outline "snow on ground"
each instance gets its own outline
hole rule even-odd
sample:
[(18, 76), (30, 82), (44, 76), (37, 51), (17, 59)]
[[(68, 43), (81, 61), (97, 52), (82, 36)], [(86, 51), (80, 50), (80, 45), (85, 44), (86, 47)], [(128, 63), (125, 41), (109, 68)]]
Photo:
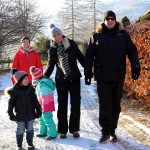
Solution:
[[(81, 121), (80, 125), (81, 127), (80, 134), (80, 138), (76, 139), (70, 134), (68, 133), (66, 139), (60, 139), (59, 136), (55, 139), (50, 141), (46, 141), (45, 138), (40, 138), (34, 137), (34, 144), (36, 148), (36, 150), (148, 150), (150, 149), (150, 145), (145, 145), (141, 143), (125, 130), (120, 125), (117, 129), (117, 134), (119, 139), (117, 143), (112, 143), (111, 141), (105, 142), (107, 143), (102, 144), (98, 142), (101, 135), (100, 131), (101, 129), (98, 123), (98, 120), (99, 106), (97, 94), (95, 92), (96, 86), (94, 81), (92, 81), (92, 85), (88, 86), (87, 87), (84, 83), (84, 79), (82, 77), (81, 82)], [(7, 113), (6, 114), (7, 108), (8, 96), (4, 95), (3, 94), (0, 98), (0, 149), (9, 150), (14, 150), (15, 148), (15, 137), (16, 123), (9, 120)], [(8, 74), (4, 76), (0, 76), (0, 91), (11, 85), (10, 80), (10, 74)], [(137, 127), (141, 129), (142, 128), (148, 132), (150, 131), (150, 130), (143, 125), (140, 124), (134, 121), (134, 119), (128, 116), (121, 114), (121, 119), (122, 119), (126, 118), (131, 120), (130, 121), (136, 125), (135, 128)], [(57, 124), (57, 97), (56, 90), (55, 92), (55, 101), (56, 111), (53, 113), (55, 122)], [(35, 134), (35, 136), (38, 132), (39, 127), (38, 120), (36, 119), (34, 124)], [(23, 147), (27, 149), (26, 141), (24, 136), (24, 140)], [(134, 128), (130, 127), (130, 122), (128, 125), (131, 130), (134, 130)], [(54, 77), (54, 73), (52, 77), (53, 79)], [(83, 71), (83, 69), (80, 70)], [(68, 110), (69, 111), (70, 107)]]

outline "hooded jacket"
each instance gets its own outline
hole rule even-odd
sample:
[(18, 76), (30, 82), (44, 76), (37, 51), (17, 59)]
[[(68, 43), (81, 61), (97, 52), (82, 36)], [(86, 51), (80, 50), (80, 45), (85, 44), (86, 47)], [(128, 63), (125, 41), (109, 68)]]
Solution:
[(104, 23), (100, 24), (97, 30), (91, 37), (86, 51), (85, 60), (85, 75), (92, 77), (93, 72), (92, 71), (92, 67), (94, 62), (94, 76), (96, 80), (111, 81), (117, 81), (125, 78), (126, 70), (126, 57), (127, 55), (130, 61), (132, 69), (133, 68), (137, 66), (140, 68), (140, 64), (139, 63), (137, 49), (133, 42), (132, 41), (128, 33), (124, 30), (122, 25), (120, 23), (116, 22), (116, 24), (114, 28), (110, 30), (106, 27)]
[[(27, 52), (25, 52), (22, 47), (22, 45), (16, 53), (14, 57), (13, 63), (12, 64), (12, 68), (15, 68), (21, 71), (24, 71), (28, 73), (29, 79), (31, 82), (32, 80), (32, 78), (30, 74), (29, 70), (31, 66), (34, 66), (41, 69), (43, 71), (42, 63), (38, 54), (34, 49), (33, 50), (31, 46), (31, 49)], [(14, 83), (14, 79), (12, 78), (11, 77), (12, 83)]]
[(37, 97), (41, 106), (42, 110), (42, 112), (54, 111), (55, 110), (54, 101), (54, 97), (53, 92), (55, 89), (55, 84), (53, 80), (52, 79), (42, 78), (38, 80), (36, 80), (36, 91)]
[[(41, 114), (41, 108), (36, 96), (35, 91), (31, 84), (30, 84), (27, 86), (22, 86), (17, 83), (13, 86), (14, 87), (7, 92), (10, 96), (10, 98), (8, 102), (8, 114), (10, 118), (10, 120), (21, 121), (30, 121), (36, 118), (39, 118)], [(14, 112), (15, 109), (15, 114)]]

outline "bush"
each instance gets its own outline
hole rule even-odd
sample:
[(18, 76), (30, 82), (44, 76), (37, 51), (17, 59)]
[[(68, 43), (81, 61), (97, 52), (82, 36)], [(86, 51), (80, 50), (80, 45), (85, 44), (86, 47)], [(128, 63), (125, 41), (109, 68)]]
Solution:
[(150, 21), (146, 21), (143, 23), (138, 23), (131, 25), (127, 28), (127, 30), (131, 36), (133, 41), (137, 47), (138, 51), (138, 54), (141, 66), (141, 73), (139, 79), (135, 81), (134, 82), (132, 78), (131, 80), (131, 70), (129, 61), (127, 61), (127, 74), (124, 87), (131, 95), (134, 94), (137, 98), (141, 98), (144, 99), (147, 104), (150, 104), (150, 66)]
[(42, 60), (48, 59), (47, 58), (47, 52), (50, 48), (50, 41), (48, 37), (40, 36), (42, 37), (40, 37), (34, 42), (33, 47), (36, 49), (40, 56)]

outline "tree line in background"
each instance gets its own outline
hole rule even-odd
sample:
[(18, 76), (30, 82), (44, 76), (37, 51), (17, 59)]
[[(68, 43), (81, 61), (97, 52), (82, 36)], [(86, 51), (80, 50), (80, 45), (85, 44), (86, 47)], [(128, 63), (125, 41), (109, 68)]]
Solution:
[(1, 60), (3, 56), (5, 56), (10, 52), (6, 52), (7, 50), (16, 44), (18, 44), (19, 43), (22, 36), (24, 35), (28, 35), (33, 39), (37, 34), (42, 33), (42, 29), (43, 29), (46, 18), (43, 13), (37, 11), (38, 9), (38, 7), (35, 0), (0, 0), (0, 58)]
[[(44, 25), (46, 21), (47, 17), (44, 16), (45, 13), (37, 12), (38, 7), (36, 4), (36, 0), (0, 0), (0, 9), (1, 7), (0, 14), (0, 57), (2, 54), (7, 55), (7, 50), (10, 46), (14, 46), (16, 43), (20, 42), (22, 35), (30, 35), (32, 40), (37, 34), (42, 33)], [(104, 15), (102, 15), (107, 8), (108, 7), (99, 0), (71, 0), (69, 1), (65, 0), (65, 4), (63, 8), (58, 12), (59, 25), (57, 26), (63, 31), (64, 35), (74, 40), (80, 44), (83, 50), (84, 50), (88, 42), (91, 33), (95, 31), (97, 25), (103, 18), (100, 17)], [(47, 57), (47, 51), (50, 47), (49, 42), (49, 37), (43, 36), (38, 36), (33, 44), (34, 48), (38, 51), (43, 58)], [(121, 21), (125, 27), (130, 24), (130, 20), (125, 16)], [(143, 20), (143, 16), (142, 18), (138, 20)], [(150, 18), (148, 15), (147, 17), (144, 18)]]

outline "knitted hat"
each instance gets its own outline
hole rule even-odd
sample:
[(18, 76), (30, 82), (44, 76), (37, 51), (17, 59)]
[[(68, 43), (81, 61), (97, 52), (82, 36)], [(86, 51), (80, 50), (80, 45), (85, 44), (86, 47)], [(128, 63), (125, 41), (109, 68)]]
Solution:
[(35, 85), (36, 85), (36, 80), (41, 79), (39, 78), (43, 77), (43, 74), (41, 70), (41, 69), (34, 67), (36, 66), (31, 66), (30, 69), (30, 73), (32, 76), (32, 84)]
[(24, 42), (22, 41), (26, 39), (29, 40), (30, 43), (30, 37), (28, 36), (23, 36), (21, 40), (21, 42)]
[(55, 27), (56, 26), (52, 23), (49, 24), (50, 36), (53, 37), (56, 33), (60, 33), (58, 34), (63, 35), (61, 30), (59, 28)]
[(16, 68), (12, 68), (11, 73), (14, 78), (14, 79), (16, 83), (21, 83), (23, 79), (27, 76), (29, 75), (24, 71), (18, 71)]
[(115, 18), (116, 21), (116, 14), (111, 10), (107, 10), (104, 14), (104, 22), (107, 17), (111, 17)]

